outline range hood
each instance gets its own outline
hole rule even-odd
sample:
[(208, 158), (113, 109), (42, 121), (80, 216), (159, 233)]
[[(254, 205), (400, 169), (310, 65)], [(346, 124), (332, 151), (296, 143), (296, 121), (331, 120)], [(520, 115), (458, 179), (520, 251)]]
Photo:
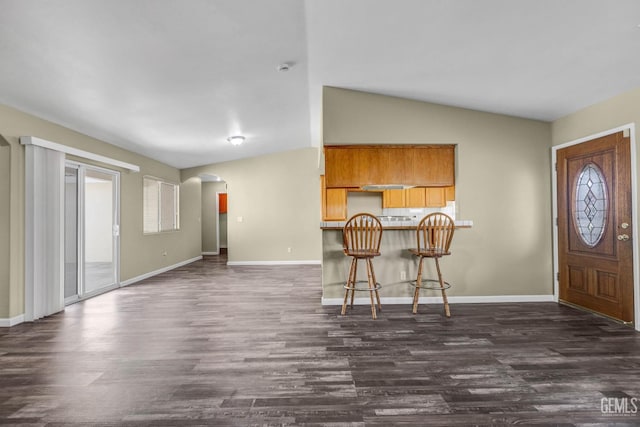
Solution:
[(396, 184), (369, 184), (367, 185), (363, 185), (360, 189), (367, 191), (372, 191), (393, 190), (398, 190), (412, 188), (416, 185)]

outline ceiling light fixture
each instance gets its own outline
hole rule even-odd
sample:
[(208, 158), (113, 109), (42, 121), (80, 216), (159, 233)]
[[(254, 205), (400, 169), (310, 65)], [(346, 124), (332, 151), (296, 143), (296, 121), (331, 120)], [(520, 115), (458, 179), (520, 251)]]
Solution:
[(235, 135), (227, 138), (227, 141), (236, 146), (241, 144), (244, 142), (245, 138), (244, 136), (240, 135)]

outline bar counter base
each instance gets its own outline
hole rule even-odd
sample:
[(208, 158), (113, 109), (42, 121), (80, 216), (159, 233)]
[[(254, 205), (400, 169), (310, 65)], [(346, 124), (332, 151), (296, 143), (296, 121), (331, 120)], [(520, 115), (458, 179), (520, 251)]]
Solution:
[[(498, 295), (494, 296), (448, 296), (449, 304), (466, 303), (507, 303), (511, 302), (515, 303), (526, 302), (556, 302), (554, 295)], [(383, 308), (385, 304), (392, 305), (412, 305), (413, 301), (413, 297), (381, 297), (381, 301)], [(420, 297), (419, 304), (437, 304), (442, 305), (442, 296), (434, 296), (432, 297)], [(331, 306), (335, 305), (341, 306), (343, 302), (343, 298), (326, 298), (322, 297), (322, 305)], [(370, 298), (360, 297), (354, 299), (354, 305), (370, 305)]]

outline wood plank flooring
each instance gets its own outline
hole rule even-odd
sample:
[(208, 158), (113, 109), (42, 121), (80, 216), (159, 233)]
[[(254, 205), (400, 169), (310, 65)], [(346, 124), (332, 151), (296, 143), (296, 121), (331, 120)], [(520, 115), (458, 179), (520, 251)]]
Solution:
[(320, 266), (226, 266), (226, 257), (212, 257), (69, 307), (66, 312), (35, 322), (0, 330), (0, 425), (43, 426), (175, 426), (316, 425), (328, 426), (501, 425), (505, 424), (570, 425), (640, 425), (640, 414), (602, 414), (602, 398), (629, 402), (640, 397), (640, 334), (630, 328), (576, 309), (551, 303), (502, 304), (452, 304), (452, 318), (444, 318), (441, 305), (420, 306), (418, 315), (411, 314), (411, 306), (384, 306), (376, 321), (371, 319), (369, 306), (357, 306), (342, 317), (338, 306), (321, 307)]

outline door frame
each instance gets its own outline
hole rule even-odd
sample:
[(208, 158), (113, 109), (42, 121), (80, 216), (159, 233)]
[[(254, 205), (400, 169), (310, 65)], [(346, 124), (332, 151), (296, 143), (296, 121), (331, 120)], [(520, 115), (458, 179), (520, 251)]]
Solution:
[(637, 205), (638, 201), (638, 187), (637, 182), (638, 176), (636, 156), (635, 123), (629, 123), (624, 125), (574, 140), (558, 145), (552, 147), (551, 154), (552, 196), (553, 254), (553, 276), (554, 290), (553, 297), (557, 303), (559, 299), (559, 275), (558, 244), (558, 227), (557, 220), (558, 216), (557, 195), (557, 172), (556, 167), (558, 150), (622, 131), (628, 131), (630, 139), (631, 167), (631, 194), (632, 216), (633, 225), (631, 233), (633, 242), (637, 242), (633, 245), (633, 266), (632, 270), (633, 277), (634, 299), (634, 328), (640, 332), (640, 281), (638, 275), (640, 268), (640, 260), (638, 246), (637, 244), (639, 235), (638, 230), (639, 225)]
[[(70, 297), (65, 299), (65, 305), (69, 305), (101, 294), (121, 287), (120, 276), (120, 172), (116, 170), (106, 168), (85, 163), (79, 161), (66, 159), (65, 166), (78, 169), (77, 206), (77, 249), (78, 253), (77, 258), (77, 293), (75, 297)], [(112, 195), (113, 223), (112, 229), (113, 246), (112, 253), (113, 261), (114, 283), (108, 286), (85, 293), (85, 280), (84, 275), (85, 259), (85, 175), (87, 170), (92, 170), (108, 174), (113, 176), (113, 191)], [(117, 228), (117, 234), (113, 234)]]
[[(216, 226), (216, 242), (217, 254), (221, 254), (220, 239), (220, 223), (219, 200), (219, 194), (228, 194), (227, 191), (220, 191), (216, 193), (215, 204)], [(228, 253), (228, 224), (227, 227), (227, 246), (224, 247), (227, 249), (227, 255)], [(228, 213), (227, 215), (227, 223), (228, 221)]]

